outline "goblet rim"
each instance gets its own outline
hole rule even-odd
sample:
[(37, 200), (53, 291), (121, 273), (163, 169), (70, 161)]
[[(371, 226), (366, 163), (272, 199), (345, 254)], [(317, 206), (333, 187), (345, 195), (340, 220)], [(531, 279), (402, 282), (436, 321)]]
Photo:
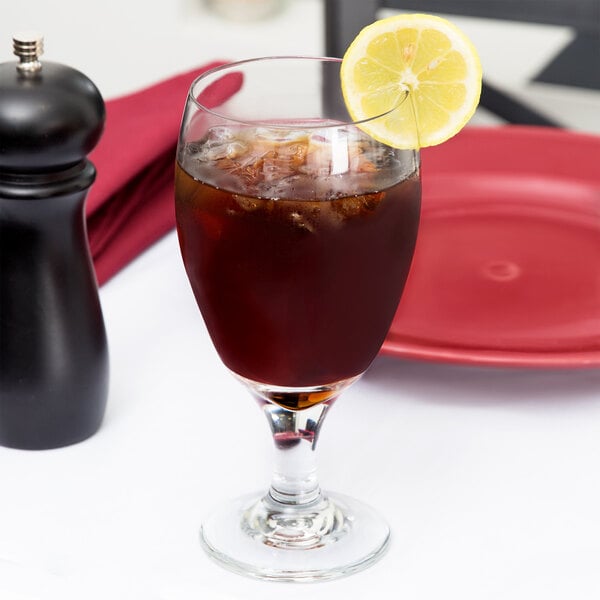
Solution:
[[(225, 114), (214, 108), (210, 108), (198, 100), (193, 92), (199, 82), (217, 73), (250, 64), (260, 62), (286, 60), (299, 60), (327, 62), (341, 64), (343, 59), (334, 57), (305, 55), (269, 55), (228, 62), (205, 71), (196, 77), (191, 83), (188, 90), (187, 100), (199, 109), (222, 119), (243, 125), (259, 126), (263, 125), (273, 129), (289, 129), (289, 124), (257, 120), (250, 121), (242, 118), (238, 118)], [(404, 88), (404, 92), (400, 101), (388, 110), (365, 119), (322, 122), (303, 125), (303, 129), (312, 130), (328, 130), (346, 126), (354, 126), (359, 127), (364, 124), (372, 122), (391, 114), (406, 102), (409, 96), (409, 90), (408, 86), (401, 84)]]

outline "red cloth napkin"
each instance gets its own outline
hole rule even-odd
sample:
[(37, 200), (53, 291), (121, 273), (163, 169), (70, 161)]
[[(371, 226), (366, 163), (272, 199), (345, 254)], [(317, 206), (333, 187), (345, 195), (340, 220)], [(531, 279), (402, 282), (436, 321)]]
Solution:
[[(173, 228), (175, 224), (173, 191), (175, 156), (178, 134), (186, 96), (192, 80), (203, 72), (224, 62), (214, 62), (169, 79), (135, 93), (106, 102), (106, 121), (103, 136), (89, 158), (97, 169), (97, 178), (88, 195), (86, 209), (89, 242), (99, 284), (103, 283), (154, 242)], [(213, 107), (222, 103), (239, 89), (240, 79), (223, 78), (205, 90), (201, 99), (206, 106)]]

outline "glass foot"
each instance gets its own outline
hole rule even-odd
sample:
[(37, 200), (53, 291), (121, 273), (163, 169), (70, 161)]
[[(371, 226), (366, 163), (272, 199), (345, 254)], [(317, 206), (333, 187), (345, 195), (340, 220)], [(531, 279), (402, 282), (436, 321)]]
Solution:
[(269, 494), (257, 500), (256, 496), (246, 496), (224, 505), (204, 522), (201, 531), (201, 541), (208, 554), (228, 570), (256, 578), (276, 581), (307, 582), (333, 579), (351, 574), (370, 566), (382, 556), (388, 546), (390, 534), (388, 525), (372, 508), (353, 499), (337, 494), (321, 495), (316, 501), (304, 506), (292, 505), (287, 506), (274, 500)]

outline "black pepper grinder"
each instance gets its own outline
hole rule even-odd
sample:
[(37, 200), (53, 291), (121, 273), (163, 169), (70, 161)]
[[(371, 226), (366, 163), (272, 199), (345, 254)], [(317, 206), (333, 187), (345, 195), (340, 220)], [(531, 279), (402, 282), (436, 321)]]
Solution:
[(105, 114), (104, 102), (96, 86), (82, 73), (64, 65), (38, 60), (43, 50), (43, 38), (34, 34), (22, 34), (13, 38), (14, 50), (20, 61), (0, 64), (0, 445), (25, 449), (45, 449), (66, 446), (86, 439), (98, 430), (104, 415), (108, 389), (108, 350), (96, 279), (88, 244), (84, 209), (87, 192), (95, 178), (95, 167), (85, 158), (101, 137)]

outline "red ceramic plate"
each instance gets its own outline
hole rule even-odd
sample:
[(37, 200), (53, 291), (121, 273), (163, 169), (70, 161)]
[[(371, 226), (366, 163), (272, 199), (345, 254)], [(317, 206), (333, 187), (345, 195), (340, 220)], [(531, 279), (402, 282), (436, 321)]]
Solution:
[(413, 265), (402, 300), (382, 350), (385, 355), (460, 363), (536, 367), (600, 367), (600, 137), (552, 129), (508, 126), (500, 128), (467, 128), (446, 144), (423, 151), (423, 205), (421, 226)]

